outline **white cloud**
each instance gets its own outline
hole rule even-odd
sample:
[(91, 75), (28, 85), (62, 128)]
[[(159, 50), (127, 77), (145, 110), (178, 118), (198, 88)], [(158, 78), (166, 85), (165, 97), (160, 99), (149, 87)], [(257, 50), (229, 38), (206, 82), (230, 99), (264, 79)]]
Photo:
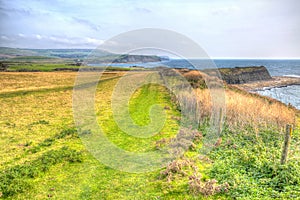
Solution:
[(93, 46), (97, 46), (103, 43), (104, 41), (105, 40), (101, 40), (93, 38), (87, 37), (88, 38), (84, 38), (84, 42), (85, 40), (86, 44), (89, 44)]
[(41, 35), (37, 34), (35, 35), (36, 39), (41, 40), (43, 37)]
[(6, 36), (2, 35), (1, 38), (1, 39), (6, 40), (11, 40)]
[(215, 8), (212, 9), (212, 13), (217, 15), (221, 15), (232, 14), (235, 12), (240, 11), (240, 8), (238, 6), (234, 5), (235, 6), (227, 6)]
[[(209, 55), (219, 57), (240, 57), (275, 56), (300, 56), (299, 41), (300, 30), (299, 26), (300, 13), (297, 9), (299, 5), (298, 1), (294, 0), (279, 1), (261, 0), (246, 1), (242, 0), (219, 0), (213, 1), (205, 0), (201, 1), (191, 0), (185, 2), (177, 0), (166, 0), (159, 3), (152, 1), (122, 0), (118, 1), (104, 0), (92, 2), (77, 0), (62, 0), (44, 1), (30, 0), (26, 1), (16, 0), (12, 1), (1, 1), (1, 12), (0, 25), (1, 45), (41, 48), (52, 47), (94, 47), (102, 43), (104, 39), (108, 39), (123, 32), (141, 28), (162, 28), (169, 29), (188, 36), (206, 49)], [(280, 52), (274, 48), (275, 44), (280, 45)]]
[(73, 20), (80, 25), (82, 25), (86, 28), (87, 28), (91, 29), (95, 31), (99, 31), (101, 28), (99, 25), (95, 24), (92, 22), (88, 20), (80, 18), (74, 17), (72, 17)]
[(22, 38), (25, 38), (26, 36), (24, 34), (20, 33), (17, 35)]

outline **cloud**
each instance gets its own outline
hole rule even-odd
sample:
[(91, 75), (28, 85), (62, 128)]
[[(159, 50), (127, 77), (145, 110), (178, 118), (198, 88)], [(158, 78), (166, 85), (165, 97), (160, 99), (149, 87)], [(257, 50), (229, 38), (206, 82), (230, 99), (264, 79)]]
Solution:
[(26, 36), (24, 34), (20, 33), (17, 35), (21, 38), (25, 38)]
[(10, 8), (0, 7), (0, 12), (6, 15), (7, 16), (16, 15), (29, 16), (33, 15), (33, 11), (29, 9), (24, 9)]
[(39, 34), (27, 35), (19, 33), (19, 34), (7, 36), (5, 35), (0, 36), (0, 42), (1, 46), (15, 47), (26, 48), (95, 48), (104, 42), (105, 41), (100, 39), (89, 37), (68, 37), (61, 35), (62, 36), (56, 35), (48, 36)]
[(97, 46), (103, 43), (104, 41), (105, 40), (101, 40), (93, 38), (88, 37), (86, 38), (85, 38), (82, 40), (86, 42), (83, 42), (88, 45)]
[(4, 35), (2, 35), (1, 38), (1, 40), (6, 40), (7, 41), (12, 40), (10, 38)]
[(35, 38), (39, 40), (42, 39), (42, 36), (38, 34), (34, 36), (37, 37)]
[[(299, 46), (299, 29), (300, 14), (297, 9), (300, 1), (294, 0), (279, 1), (261, 0), (244, 1), (220, 0), (212, 1), (206, 0), (200, 1), (192, 0), (185, 2), (177, 0), (166, 0), (159, 3), (154, 1), (122, 0), (118, 1), (104, 0), (91, 2), (78, 0), (55, 0), (51, 1), (29, 0), (25, 1), (21, 0), (8, 1), (0, 0), (0, 46), (36, 48), (78, 48), (90, 46), (92, 48), (102, 43), (104, 39), (108, 39), (123, 32), (143, 28), (160, 28), (172, 30), (188, 36), (206, 49), (209, 55), (219, 57), (250, 57), (274, 55), (281, 56), (275, 51), (274, 44), (280, 47), (282, 56), (296, 55), (300, 58)], [(260, 53), (256, 49), (261, 49)]]
[(102, 28), (100, 26), (95, 24), (88, 20), (75, 17), (72, 17), (73, 20), (78, 23), (91, 29), (97, 31), (98, 31)]
[(217, 15), (226, 15), (234, 13), (240, 10), (241, 9), (237, 6), (223, 6), (225, 7), (220, 7), (212, 9), (212, 14)]
[(153, 12), (149, 9), (141, 7), (135, 7), (135, 11), (143, 13), (151, 13)]
[(56, 44), (76, 46), (79, 46), (84, 47), (82, 46), (91, 47), (95, 47), (103, 43), (103, 40), (95, 39), (97, 38), (83, 37), (84, 38), (78, 37), (68, 37), (70, 38), (63, 36), (52, 36), (48, 37), (45, 37), (45, 40), (49, 40), (56, 43)]

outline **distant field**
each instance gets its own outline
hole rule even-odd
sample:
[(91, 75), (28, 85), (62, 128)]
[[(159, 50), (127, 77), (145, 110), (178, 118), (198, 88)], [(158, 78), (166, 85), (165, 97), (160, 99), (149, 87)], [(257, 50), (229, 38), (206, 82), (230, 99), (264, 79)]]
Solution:
[[(11, 72), (42, 72), (63, 71), (76, 71), (80, 69), (81, 68), (92, 68), (94, 67), (84, 66), (77, 66), (72, 62), (66, 63), (65, 61), (61, 63), (60, 62), (56, 63), (48, 63), (48, 61), (44, 63), (39, 61), (40, 62), (35, 63), (34, 61), (33, 63), (27, 62), (23, 63), (21, 62), (3, 62), (8, 66), (6, 70), (6, 71)], [(137, 68), (130, 68), (120, 67), (108, 66), (110, 67), (104, 66), (99, 66), (98, 69), (104, 69), (108, 71), (128, 71), (136, 69)]]
[(27, 63), (17, 62), (9, 62), (5, 63), (8, 65), (7, 71), (20, 71), (24, 72), (29, 71), (39, 71), (46, 72), (53, 71), (57, 69), (63, 68), (68, 69), (79, 69), (79, 66), (76, 66), (64, 63), (57, 63), (59, 64), (51, 63), (41, 63), (43, 62), (35, 63), (31, 63), (25, 62)]

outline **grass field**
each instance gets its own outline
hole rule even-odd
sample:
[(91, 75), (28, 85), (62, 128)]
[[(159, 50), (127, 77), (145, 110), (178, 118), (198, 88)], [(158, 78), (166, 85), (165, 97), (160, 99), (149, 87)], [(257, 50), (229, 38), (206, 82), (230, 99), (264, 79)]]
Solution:
[[(31, 178), (21, 174), (19, 178), (28, 183), (24, 185), (21, 181), (13, 182), (5, 191), (1, 190), (3, 197), (14, 199), (43, 199), (49, 196), (59, 199), (84, 199), (88, 198), (97, 199), (107, 199), (158, 198), (162, 196), (173, 198), (180, 196), (188, 196), (185, 185), (181, 185), (174, 191), (169, 191), (168, 184), (163, 180), (158, 179), (159, 172), (140, 174), (132, 174), (118, 171), (108, 168), (97, 161), (87, 152), (76, 134), (71, 134), (61, 138), (56, 136), (67, 130), (72, 130), (74, 126), (72, 115), (72, 87), (76, 73), (63, 72), (57, 73), (0, 73), (2, 87), (0, 92), (1, 118), (0, 122), (1, 130), (1, 170), (6, 170), (19, 165), (26, 168), (26, 162), (32, 162), (51, 150), (58, 150), (65, 146), (82, 153), (82, 162), (63, 162), (56, 164), (50, 164), (49, 170)], [(154, 138), (142, 140), (126, 136), (114, 123), (110, 109), (110, 97), (112, 90), (118, 79), (111, 79), (100, 83), (97, 92), (97, 105), (102, 105), (97, 108), (99, 120), (109, 138), (114, 142), (124, 148), (133, 151), (145, 150), (145, 148), (155, 148), (155, 140), (161, 138), (164, 133), (169, 136), (176, 133), (178, 122), (170, 117), (178, 114), (171, 104), (167, 91), (162, 86), (149, 85), (144, 87), (136, 93), (131, 105), (143, 100), (144, 104), (140, 104), (136, 107), (131, 107), (133, 118), (137, 120), (142, 114), (146, 120), (142, 123), (147, 123), (147, 111), (152, 104), (156, 103), (173, 108), (167, 111), (168, 118), (165, 126), (161, 133)], [(104, 73), (103, 79), (112, 78), (121, 73)], [(145, 102), (145, 98), (153, 100)]]
[[(76, 66), (74, 60), (67, 61), (63, 60), (64, 61), (56, 62), (58, 63), (46, 61), (44, 63), (39, 61), (31, 62), (26, 61), (22, 62), (16, 61), (4, 61), (0, 62), (6, 64), (8, 68), (4, 71), (11, 72), (43, 72), (64, 71), (76, 71), (80, 69), (78, 68), (91, 68), (88, 66)], [(128, 68), (122, 67), (122, 68), (114, 66), (98, 66), (96, 67), (100, 69), (104, 69), (107, 71), (129, 71), (138, 68)], [(141, 71), (141, 69), (146, 70), (143, 68), (139, 68)]]
[[(291, 150), (288, 165), (282, 166), (279, 162), (283, 140), (283, 133), (278, 129), (271, 126), (255, 126), (247, 121), (237, 129), (235, 124), (249, 118), (249, 110), (243, 110), (242, 102), (250, 98), (229, 88), (227, 92), (228, 104), (228, 117), (231, 121), (225, 124), (221, 137), (223, 141), (207, 156), (198, 156), (198, 150), (202, 145), (200, 141), (194, 141), (193, 147), (184, 156), (158, 171), (137, 174), (122, 172), (103, 165), (88, 152), (80, 139), (74, 126), (72, 107), (72, 96), (74, 81), (76, 76), (76, 72), (10, 72), (0, 72), (0, 147), (0, 194), (0, 198), (15, 199), (152, 199), (231, 199), (235, 198), (250, 199), (293, 198), (299, 197), (300, 191), (299, 143), (300, 139), (298, 127), (295, 129), (291, 144)], [(148, 114), (152, 105), (157, 104), (165, 108), (166, 116), (166, 122), (162, 130), (153, 137), (144, 139), (130, 136), (121, 130), (114, 120), (111, 108), (111, 95), (116, 84), (125, 72), (110, 72), (103, 75), (97, 88), (95, 106), (98, 122), (111, 142), (128, 151), (139, 152), (151, 151), (161, 145), (167, 144), (169, 139), (175, 136), (179, 127), (179, 112), (172, 101), (167, 89), (157, 84), (147, 84), (135, 91), (129, 102), (129, 108), (132, 119), (139, 125), (145, 125), (151, 121)], [(270, 109), (278, 109), (270, 119), (263, 115), (261, 119), (273, 124), (277, 126), (285, 122), (276, 123), (276, 118), (285, 107), (281, 107), (274, 102), (270, 105), (253, 97), (248, 106), (264, 106), (262, 111), (256, 109), (256, 115), (260, 115)], [(207, 135), (207, 124), (200, 127), (203, 136)], [(203, 89), (199, 94), (208, 99), (207, 93)], [(284, 118), (288, 123), (292, 114)], [(237, 117), (233, 114), (237, 111), (242, 114)], [(219, 184), (213, 184), (212, 179), (218, 180)], [(230, 187), (225, 187), (227, 181)], [(236, 106), (236, 100), (240, 100)]]

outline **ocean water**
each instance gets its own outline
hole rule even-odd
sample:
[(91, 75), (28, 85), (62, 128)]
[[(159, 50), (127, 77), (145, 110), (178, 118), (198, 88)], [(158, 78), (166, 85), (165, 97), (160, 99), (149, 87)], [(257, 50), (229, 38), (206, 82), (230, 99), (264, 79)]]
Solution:
[(264, 90), (257, 91), (258, 93), (262, 95), (271, 97), (277, 99), (286, 104), (291, 104), (295, 107), (300, 110), (300, 85), (291, 85), (291, 86), (276, 88), (275, 88)]
[[(212, 67), (211, 62), (212, 61), (217, 68), (231, 68), (236, 67), (259, 66), (265, 66), (268, 70), (271, 76), (287, 76), (296, 77), (300, 78), (300, 59), (296, 60), (277, 60), (255, 59), (218, 59), (209, 61), (210, 60), (191, 60), (191, 62), (181, 59), (172, 59), (172, 60), (160, 62), (148, 63), (115, 63), (111, 65), (116, 66), (125, 67), (134, 66), (153, 67), (165, 65), (171, 68), (188, 68), (193, 69), (193, 68), (204, 69), (208, 66)], [(294, 85), (285, 87), (269, 89), (258, 91), (259, 94), (271, 97), (281, 101), (287, 104), (291, 103), (290, 104), (294, 106), (298, 109), (300, 109), (300, 85)], [(190, 63), (193, 62), (194, 66)]]
[[(300, 78), (300, 59), (298, 60), (271, 60), (249, 59), (226, 59), (220, 60), (222, 59), (215, 59), (217, 60), (212, 60), (215, 64), (217, 68), (231, 68), (236, 67), (259, 66), (265, 66), (268, 70), (271, 76), (295, 76)], [(162, 62), (162, 64), (166, 65), (173, 68), (194, 68), (192, 64), (186, 60), (169, 60), (171, 61)], [(201, 68), (205, 68), (205, 63), (207, 62), (200, 60), (191, 60), (193, 63), (197, 65), (197, 67)]]
[[(300, 60), (273, 60), (251, 59), (214, 59), (216, 60), (211, 60), (217, 68), (231, 68), (236, 67), (259, 66), (265, 66), (268, 70), (271, 76), (291, 76), (300, 77)], [(200, 69), (204, 69), (208, 65), (212, 63), (207, 60), (189, 60), (192, 62), (182, 59), (172, 59), (168, 61), (157, 62), (141, 63), (115, 63), (111, 64), (112, 66), (127, 67), (134, 66), (153, 67), (160, 66), (164, 65), (173, 68), (188, 68), (192, 69), (196, 67)], [(98, 65), (93, 65), (96, 66)]]
[[(296, 77), (300, 78), (300, 60), (271, 60), (249, 59), (239, 60), (233, 59), (235, 60), (231, 60), (225, 59), (227, 60), (213, 60), (217, 68), (231, 68), (236, 67), (259, 66), (265, 66), (268, 70), (271, 76), (287, 76)], [(271, 97), (281, 101), (286, 104), (290, 104), (300, 110), (300, 85), (294, 85), (290, 86), (270, 89), (268, 88), (256, 92), (262, 95)], [(169, 67), (182, 68), (194, 68), (190, 63), (185, 60), (170, 60), (170, 61), (163, 63)], [(206, 62), (198, 61), (200, 68)], [(192, 62), (197, 64), (197, 60)]]
[[(218, 68), (225, 67), (233, 67), (237, 66), (241, 67), (248, 66), (265, 66), (268, 70), (271, 76), (287, 76), (296, 77), (300, 78), (300, 60), (216, 60), (215, 63)], [(290, 104), (300, 110), (300, 85), (294, 85), (290, 86), (277, 88), (266, 89), (258, 91), (257, 92), (262, 95), (271, 97), (276, 99), (286, 104)]]

